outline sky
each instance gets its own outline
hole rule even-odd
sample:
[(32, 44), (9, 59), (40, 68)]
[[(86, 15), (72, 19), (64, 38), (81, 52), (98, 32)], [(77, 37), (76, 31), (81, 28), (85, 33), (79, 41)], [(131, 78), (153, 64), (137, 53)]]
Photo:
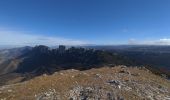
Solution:
[(170, 45), (170, 0), (0, 0), (0, 45), (26, 45), (30, 46), (35, 45), (46, 45), (53, 46), (61, 44), (68, 45), (87, 45), (91, 44), (102, 45), (115, 45), (130, 44), (163, 45)]

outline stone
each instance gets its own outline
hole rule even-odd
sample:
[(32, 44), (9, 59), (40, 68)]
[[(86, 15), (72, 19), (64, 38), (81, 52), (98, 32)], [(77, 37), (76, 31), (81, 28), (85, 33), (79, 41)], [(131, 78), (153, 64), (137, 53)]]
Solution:
[(8, 92), (12, 92), (12, 90), (8, 90)]

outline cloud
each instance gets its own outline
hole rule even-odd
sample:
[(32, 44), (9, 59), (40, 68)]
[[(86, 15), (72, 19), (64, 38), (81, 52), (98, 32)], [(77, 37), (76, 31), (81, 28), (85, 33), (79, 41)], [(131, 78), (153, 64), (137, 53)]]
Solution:
[(147, 40), (139, 41), (134, 39), (130, 39), (128, 42), (128, 44), (139, 45), (170, 45), (170, 38), (161, 38), (163, 39), (153, 40)]
[(87, 44), (86, 42), (78, 40), (69, 39), (58, 37), (53, 37), (41, 35), (29, 34), (23, 32), (9, 31), (0, 31), (0, 45), (26, 45), (30, 46), (39, 45), (44, 45), (53, 46), (61, 44), (64, 45), (82, 45)]

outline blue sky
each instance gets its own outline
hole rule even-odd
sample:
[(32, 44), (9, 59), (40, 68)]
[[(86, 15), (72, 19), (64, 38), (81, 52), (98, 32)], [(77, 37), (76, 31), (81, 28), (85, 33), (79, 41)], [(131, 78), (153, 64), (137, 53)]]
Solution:
[(151, 44), (162, 45), (166, 44), (170, 45), (170, 0), (0, 0), (0, 45), (36, 45), (40, 44), (51, 45), (63, 44), (68, 45), (96, 44), (107, 44), (111, 45), (120, 44)]

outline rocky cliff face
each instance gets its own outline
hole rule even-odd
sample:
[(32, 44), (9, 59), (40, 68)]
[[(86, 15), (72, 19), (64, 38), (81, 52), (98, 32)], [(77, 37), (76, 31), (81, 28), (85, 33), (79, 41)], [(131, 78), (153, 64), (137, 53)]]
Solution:
[(3, 100), (169, 100), (170, 98), (170, 81), (154, 74), (145, 68), (143, 67), (132, 67), (120, 66), (116, 66), (111, 68), (109, 67), (105, 67), (96, 69), (92, 69), (84, 71), (73, 70), (73, 69), (62, 71), (56, 72), (52, 75), (47, 75), (45, 74), (43, 75), (22, 83), (13, 84), (11, 85), (1, 86), (0, 89), (0, 99)]

